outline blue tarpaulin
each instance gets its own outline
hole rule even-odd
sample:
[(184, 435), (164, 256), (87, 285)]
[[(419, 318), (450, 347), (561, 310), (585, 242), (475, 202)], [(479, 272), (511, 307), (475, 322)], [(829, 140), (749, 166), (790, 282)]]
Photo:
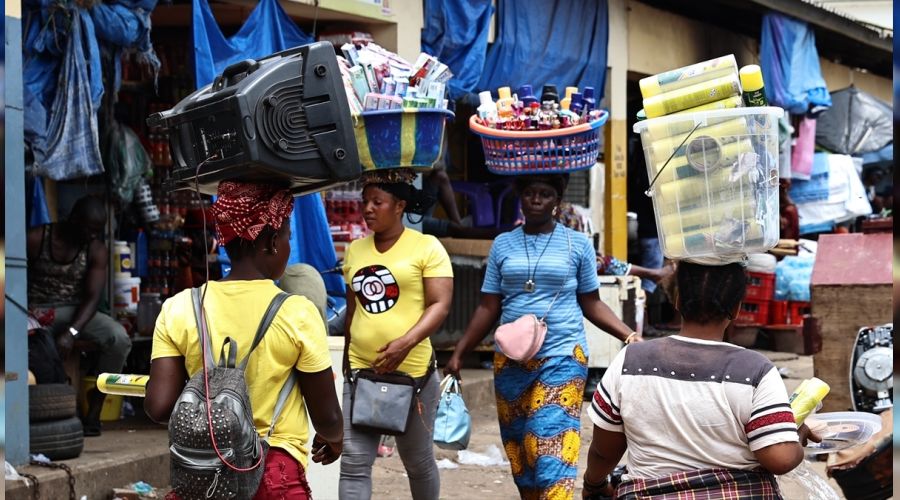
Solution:
[(487, 39), (493, 8), (490, 0), (462, 0), (451, 2), (439, 0), (425, 0), (425, 19), (421, 37), (422, 51), (436, 57), (450, 68), (454, 76), (448, 83), (448, 90), (451, 99), (456, 99), (474, 90), (480, 81), (484, 67), (487, 45)]
[(197, 87), (201, 88), (211, 83), (217, 75), (230, 65), (245, 59), (258, 59), (276, 52), (311, 43), (315, 40), (301, 31), (287, 15), (276, 0), (261, 0), (237, 33), (228, 39), (223, 35), (215, 20), (207, 0), (193, 0), (193, 29), (195, 73)]
[[(223, 35), (213, 16), (207, 0), (193, 0), (193, 34), (196, 83), (199, 88), (206, 86), (229, 65), (245, 59), (260, 59), (273, 53), (313, 42), (313, 38), (302, 32), (283, 10), (276, 0), (261, 0), (235, 36), (227, 38)], [(296, 198), (291, 224), (292, 228), (291, 255), (287, 264), (306, 263), (321, 271), (335, 266), (337, 259), (321, 198), (317, 193)], [(323, 276), (327, 290), (340, 292), (345, 289), (341, 275), (327, 274)]]
[(832, 101), (822, 74), (815, 42), (815, 34), (807, 23), (776, 13), (766, 13), (763, 18), (760, 52), (761, 64), (765, 85), (766, 95), (770, 103), (781, 107), (794, 114), (803, 114), (821, 111), (831, 106)]
[[(25, 0), (23, 4), (25, 29), (23, 48), (24, 57), (23, 84), (25, 140), (34, 157), (32, 172), (42, 174), (54, 180), (62, 180), (101, 173), (103, 169), (99, 156), (96, 113), (104, 93), (101, 48), (118, 56), (123, 48), (135, 48), (139, 62), (148, 63), (154, 71), (160, 66), (150, 43), (150, 14), (157, 0), (115, 0), (99, 3), (88, 9), (81, 8), (74, 2), (59, 2), (52, 0)], [(119, 57), (113, 57), (114, 92), (118, 90), (120, 76)]]
[(566, 86), (593, 86), (598, 104), (604, 91), (607, 63), (608, 27), (608, 8), (606, 0), (587, 1), (577, 0), (505, 0), (499, 3), (498, 12), (499, 29), (495, 43), (489, 48), (479, 89), (495, 91), (500, 86), (510, 86), (514, 89), (523, 84), (531, 84), (538, 98), (542, 84), (555, 84), (561, 94)]

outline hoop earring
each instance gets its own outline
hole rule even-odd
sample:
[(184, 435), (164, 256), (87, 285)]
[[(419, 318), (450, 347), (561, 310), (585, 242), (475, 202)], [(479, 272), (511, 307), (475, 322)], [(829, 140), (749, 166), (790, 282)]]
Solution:
[(554, 217), (558, 215), (558, 207), (554, 207), (552, 214)]

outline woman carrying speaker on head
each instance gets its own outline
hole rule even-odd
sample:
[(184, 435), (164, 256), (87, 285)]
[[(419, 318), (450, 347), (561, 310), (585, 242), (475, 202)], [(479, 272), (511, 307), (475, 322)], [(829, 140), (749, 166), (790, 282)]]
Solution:
[[(334, 388), (332, 371), (324, 324), (316, 307), (304, 296), (291, 296), (282, 304), (262, 340), (249, 356), (245, 372), (247, 389), (256, 430), (269, 444), (264, 473), (254, 500), (310, 498), (310, 490), (306, 478), (307, 455), (312, 451), (313, 462), (331, 463), (340, 456), (343, 436), (341, 411)], [(294, 202), (288, 191), (272, 185), (231, 182), (222, 182), (218, 189), (218, 199), (212, 207), (217, 232), (232, 262), (232, 272), (225, 278), (207, 283), (202, 304), (209, 328), (210, 351), (220, 353), (227, 337), (237, 342), (239, 356), (245, 357), (268, 306), (280, 291), (273, 281), (283, 275), (290, 252), (290, 215)], [(202, 353), (195, 316), (191, 290), (186, 290), (165, 301), (156, 323), (152, 346), (150, 375), (144, 407), (149, 417), (156, 422), (168, 421), (188, 379), (203, 369)], [(298, 385), (285, 399), (279, 417), (272, 423), (280, 390), (296, 370)], [(316, 431), (311, 447), (308, 442), (309, 430), (307, 411)], [(179, 499), (179, 491), (172, 491), (166, 499)]]
[(527, 314), (546, 317), (546, 336), (540, 348), (531, 359), (523, 362), (515, 361), (499, 350), (494, 355), (495, 394), (502, 439), (521, 498), (572, 498), (575, 490), (580, 441), (580, 420), (582, 397), (587, 376), (588, 351), (582, 317), (586, 318), (603, 330), (628, 343), (641, 339), (599, 299), (595, 252), (588, 238), (553, 220), (568, 181), (564, 175), (528, 175), (515, 180), (526, 224), (496, 238), (489, 255), (480, 303), (444, 371), (458, 377), (463, 355), (479, 344), (498, 320), (507, 325)]
[(440, 487), (439, 474), (433, 452), (433, 426), (439, 393), (439, 382), (431, 367), (434, 363), (433, 350), (429, 338), (437, 330), (448, 315), (453, 291), (453, 274), (448, 254), (436, 238), (403, 226), (404, 213), (422, 215), (429, 205), (422, 192), (411, 185), (416, 176), (410, 169), (393, 169), (366, 173), (363, 180), (363, 216), (373, 234), (352, 243), (346, 253), (344, 267), (348, 304), (344, 361), (345, 384), (344, 389), (344, 452), (342, 456), (339, 497), (348, 500), (367, 500), (372, 496), (372, 469), (381, 437), (381, 433), (353, 426), (351, 411), (352, 379), (359, 369), (371, 369), (380, 374), (401, 372), (413, 377), (421, 389), (404, 433), (396, 436), (396, 446), (407, 473), (412, 499), (431, 500), (439, 497)]

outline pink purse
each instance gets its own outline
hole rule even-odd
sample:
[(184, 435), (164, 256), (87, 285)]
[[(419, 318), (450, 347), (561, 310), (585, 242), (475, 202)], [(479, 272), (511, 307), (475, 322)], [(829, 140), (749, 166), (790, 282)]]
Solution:
[(514, 321), (500, 326), (495, 330), (495, 341), (504, 355), (511, 359), (521, 362), (528, 362), (540, 349), (546, 336), (547, 324), (533, 314), (526, 314)]
[(547, 326), (544, 320), (555, 303), (568, 280), (569, 273), (571, 266), (571, 244), (570, 235), (566, 231), (568, 247), (567, 272), (562, 285), (547, 310), (543, 318), (538, 318), (533, 314), (525, 314), (512, 322), (501, 325), (495, 330), (494, 339), (503, 354), (512, 360), (522, 363), (529, 361), (540, 349), (545, 339)]

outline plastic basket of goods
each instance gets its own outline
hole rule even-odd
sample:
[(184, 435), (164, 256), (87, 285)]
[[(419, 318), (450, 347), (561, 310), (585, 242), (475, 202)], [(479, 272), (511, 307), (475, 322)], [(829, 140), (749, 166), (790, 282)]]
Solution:
[(763, 252), (775, 246), (779, 238), (778, 121), (783, 114), (783, 109), (772, 107), (751, 107), (678, 114), (642, 121), (635, 124), (634, 131), (640, 134), (651, 186), (651, 192), (664, 255), (672, 259), (712, 257)]
[(406, 167), (418, 169), (431, 169), (433, 165), (440, 157), (446, 120), (455, 116), (451, 111), (445, 109), (405, 108), (407, 109), (365, 111), (357, 116), (354, 129), (361, 164), (364, 170)]
[(341, 69), (345, 90), (354, 120), (354, 131), (363, 170), (410, 168), (421, 170), (431, 169), (440, 156), (446, 120), (455, 115), (447, 109), (446, 84), (453, 77), (448, 67), (432, 56), (422, 53), (415, 62), (411, 63), (373, 43), (361, 44), (347, 44), (342, 46)]
[(601, 146), (600, 128), (608, 119), (608, 111), (595, 109), (592, 88), (587, 86), (582, 94), (577, 87), (567, 87), (567, 96), (558, 102), (555, 86), (545, 85), (540, 101), (533, 95), (531, 85), (522, 85), (516, 94), (511, 94), (509, 86), (498, 89), (499, 98), (495, 104), (489, 91), (481, 92), (478, 113), (470, 118), (469, 129), (481, 138), (487, 169), (495, 174), (511, 175), (572, 172), (594, 167)]

